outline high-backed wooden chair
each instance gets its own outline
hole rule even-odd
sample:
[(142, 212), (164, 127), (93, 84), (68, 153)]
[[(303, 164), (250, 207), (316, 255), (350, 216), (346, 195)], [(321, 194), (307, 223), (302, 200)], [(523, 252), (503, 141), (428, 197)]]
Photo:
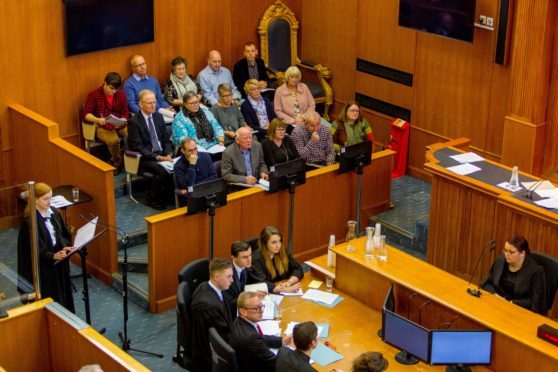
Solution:
[(299, 24), (293, 13), (282, 1), (278, 0), (266, 10), (261, 19), (258, 28), (260, 39), (260, 53), (272, 77), (276, 78), (280, 83), (284, 83), (284, 71), (291, 66), (296, 66), (301, 70), (303, 83), (307, 84), (317, 104), (324, 104), (323, 118), (329, 120), (328, 111), (333, 102), (333, 90), (327, 81), (331, 74), (328, 68), (316, 63), (300, 59), (297, 55), (297, 37)]

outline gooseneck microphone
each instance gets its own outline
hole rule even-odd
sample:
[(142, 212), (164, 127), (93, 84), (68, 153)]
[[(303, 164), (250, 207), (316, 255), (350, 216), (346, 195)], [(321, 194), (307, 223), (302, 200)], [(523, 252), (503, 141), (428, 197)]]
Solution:
[(444, 329), (449, 329), (453, 324), (461, 315), (462, 314), (457, 314), (448, 322), (444, 322), (439, 324), (437, 328), (441, 330), (443, 326), (447, 327)]
[(419, 310), (418, 323), (420, 325), (422, 325), (422, 312), (423, 308), (432, 303), (430, 302), (432, 301), (428, 300), (424, 302), (419, 306)]
[(491, 252), (495, 250), (496, 248), (496, 240), (492, 240), (488, 242), (488, 248), (484, 249), (483, 250), (480, 255), (478, 259), (473, 272), (470, 278), (468, 283), (467, 292), (471, 295), (477, 297), (481, 297), (480, 282), (480, 277), (478, 282), (477, 289), (475, 290), (470, 288), (471, 283), (477, 272), (482, 259), (486, 254)]
[(408, 304), (407, 319), (409, 319), (410, 321), (411, 307), (413, 298), (414, 298), (419, 295), (415, 292), (410, 295), (409, 294), (408, 301), (409, 299)]

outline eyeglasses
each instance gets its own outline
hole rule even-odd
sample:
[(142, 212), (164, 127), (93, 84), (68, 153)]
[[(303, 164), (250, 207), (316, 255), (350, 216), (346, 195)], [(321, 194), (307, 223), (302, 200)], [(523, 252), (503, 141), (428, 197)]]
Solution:
[(277, 129), (276, 127), (276, 132), (284, 132), (286, 131), (286, 127), (278, 127)]
[(351, 109), (347, 111), (350, 111), (348, 112), (358, 113), (361, 111), (358, 109)]
[(518, 252), (518, 250), (510, 250), (504, 249), (501, 251), (505, 254), (512, 255)]
[(243, 309), (249, 310), (260, 311), (264, 311), (265, 307), (265, 305), (261, 305), (256, 307), (250, 308), (245, 308)]
[(144, 62), (136, 65), (132, 65), (132, 67), (136, 68), (138, 67), (145, 66), (146, 64), (146, 62)]

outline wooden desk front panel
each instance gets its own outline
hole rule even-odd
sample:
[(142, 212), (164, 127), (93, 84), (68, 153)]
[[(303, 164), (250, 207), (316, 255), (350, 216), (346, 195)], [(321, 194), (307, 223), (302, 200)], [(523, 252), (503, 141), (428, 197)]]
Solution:
[[(295, 195), (293, 252), (296, 258), (301, 261), (326, 253), (330, 234), (335, 234), (338, 239), (346, 234), (346, 222), (355, 217), (356, 183), (356, 175), (352, 172), (341, 174), (337, 172), (338, 166), (334, 165), (307, 173), (307, 183), (296, 188)], [(187, 263), (199, 258), (209, 256), (209, 218), (205, 213), (189, 216), (185, 215), (186, 207), (146, 218), (148, 223), (149, 295), (150, 311), (155, 312), (165, 311), (175, 306), (175, 299), (177, 284), (177, 272)], [(215, 257), (229, 257), (231, 241), (257, 236), (265, 225), (274, 225), (280, 228), (284, 235), (284, 244), (288, 242), (289, 195), (286, 191), (270, 194), (258, 189), (248, 189), (229, 195), (228, 205), (216, 210), (215, 223)], [(365, 168), (363, 179), (364, 188), (362, 200), (366, 200), (369, 212), (389, 208), (391, 177), (392, 150), (386, 150), (374, 154), (372, 165)], [(368, 215), (363, 212), (361, 222)]]

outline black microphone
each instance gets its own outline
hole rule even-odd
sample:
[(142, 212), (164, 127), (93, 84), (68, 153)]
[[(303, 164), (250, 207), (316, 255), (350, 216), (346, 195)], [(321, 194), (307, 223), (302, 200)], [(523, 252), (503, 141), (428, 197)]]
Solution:
[(533, 199), (533, 193), (544, 183), (545, 179), (542, 179), (536, 182), (525, 192), (524, 197), (531, 200)]
[(428, 305), (432, 303), (430, 302), (432, 301), (428, 300), (419, 306), (419, 310), (418, 323), (420, 325), (422, 325), (421, 321), (422, 317), (422, 309)]
[(439, 324), (437, 328), (440, 329), (442, 329), (442, 326), (446, 326), (445, 330), (446, 329), (449, 329), (453, 324), (461, 315), (462, 314), (457, 314), (448, 322), (444, 322)]
[(411, 305), (412, 301), (414, 297), (418, 296), (419, 295), (415, 292), (410, 295), (409, 294), (408, 300), (409, 298), (408, 306), (407, 319), (409, 319), (410, 321)]
[(468, 283), (467, 293), (471, 295), (476, 297), (480, 297), (481, 296), (480, 285), (480, 278), (476, 290), (470, 289), (470, 285), (473, 279), (476, 274), (483, 257), (488, 253), (494, 251), (496, 248), (496, 240), (492, 240), (488, 242), (489, 247), (488, 248), (483, 250), (480, 255), (477, 261), (476, 265)]

